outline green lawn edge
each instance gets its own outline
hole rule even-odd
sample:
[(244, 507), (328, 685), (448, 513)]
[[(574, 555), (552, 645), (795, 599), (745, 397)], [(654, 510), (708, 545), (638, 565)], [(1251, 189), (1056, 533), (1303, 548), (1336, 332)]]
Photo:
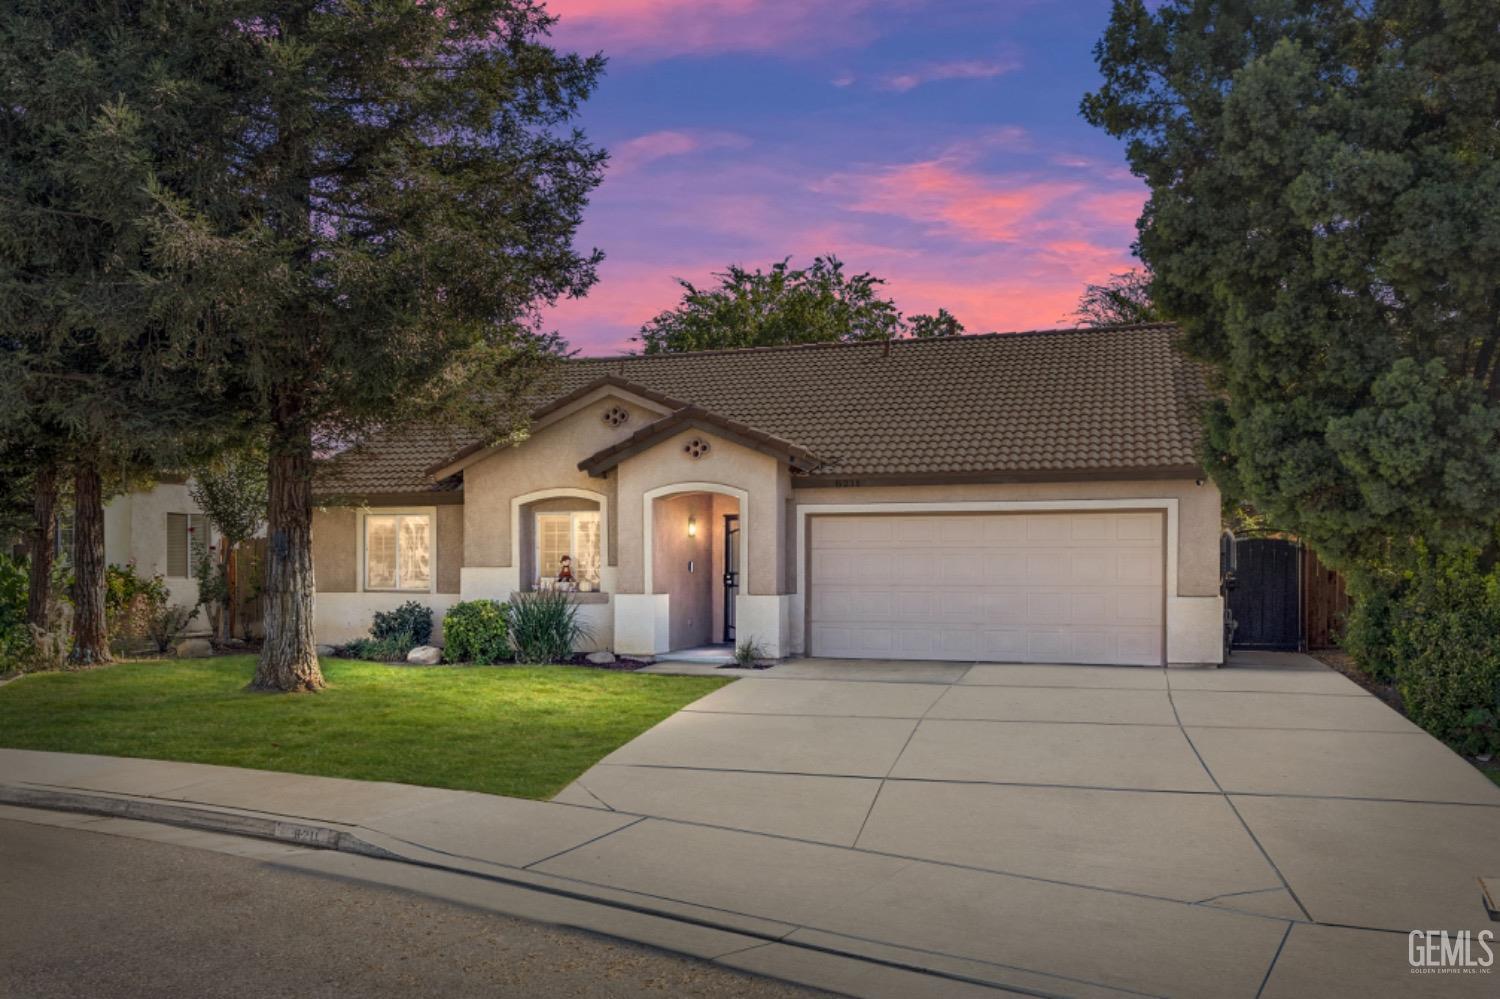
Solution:
[(246, 691), (255, 658), (241, 657), (127, 662), (96, 670), (31, 675), (0, 688), (0, 747), (193, 762), (293, 773), (430, 786), (537, 799), (550, 798), (604, 756), (688, 704), (731, 682), (731, 678), (659, 675), (564, 666), (416, 667), (336, 659), (322, 661), (329, 688), (317, 694), (276, 695)]

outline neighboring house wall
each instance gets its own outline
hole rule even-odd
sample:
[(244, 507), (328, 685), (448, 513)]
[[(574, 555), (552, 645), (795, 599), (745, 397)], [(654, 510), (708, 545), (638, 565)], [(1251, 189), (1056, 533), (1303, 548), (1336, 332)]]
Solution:
[[(165, 578), (171, 604), (195, 606), (198, 599), (198, 585), (190, 570), (188, 576), (169, 576), (167, 560), (168, 514), (200, 514), (202, 509), (193, 501), (185, 483), (159, 482), (150, 489), (123, 494), (112, 499), (105, 507), (105, 557), (107, 563), (124, 565), (133, 561), (138, 573), (147, 577), (159, 574)], [(200, 609), (190, 621), (189, 634), (207, 633), (207, 616)]]

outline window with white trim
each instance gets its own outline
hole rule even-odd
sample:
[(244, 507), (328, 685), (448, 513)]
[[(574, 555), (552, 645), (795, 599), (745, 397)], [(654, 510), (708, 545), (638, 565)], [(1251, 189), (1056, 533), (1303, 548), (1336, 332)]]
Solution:
[(536, 544), (536, 560), (537, 574), (540, 579), (556, 579), (560, 571), (562, 556), (569, 556), (574, 581), (596, 590), (599, 586), (601, 557), (600, 515), (598, 511), (535, 513), (534, 535)]
[(431, 514), (368, 514), (364, 519), (364, 586), (366, 590), (409, 591), (425, 592), (431, 590), (433, 535)]
[(207, 517), (202, 514), (168, 513), (167, 520), (166, 576), (173, 578), (187, 578), (193, 576), (196, 567), (206, 555), (210, 541)]

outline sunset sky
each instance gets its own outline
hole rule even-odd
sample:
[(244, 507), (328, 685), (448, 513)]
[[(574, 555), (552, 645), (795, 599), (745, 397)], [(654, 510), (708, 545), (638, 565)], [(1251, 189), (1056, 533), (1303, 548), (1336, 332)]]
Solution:
[(1120, 145), (1083, 122), (1076, 111), (1081, 96), (1098, 82), (1090, 51), (1107, 22), (1108, 0), (549, 0), (547, 7), (561, 17), (553, 38), (559, 48), (605, 53), (610, 61), (600, 89), (584, 110), (582, 126), (613, 154), (606, 180), (593, 196), (578, 243), (605, 251), (599, 282), (585, 299), (560, 304), (548, 317), (576, 349), (591, 355), (626, 352), (641, 323), (679, 299), (675, 276), (703, 283), (730, 262), (763, 267), (787, 255), (805, 265), (817, 254), (836, 253), (852, 272), (869, 271), (889, 279), (887, 290), (907, 314), (948, 308), (973, 332), (1067, 325), (1083, 285), (1127, 268), (1144, 186), (1126, 171)]

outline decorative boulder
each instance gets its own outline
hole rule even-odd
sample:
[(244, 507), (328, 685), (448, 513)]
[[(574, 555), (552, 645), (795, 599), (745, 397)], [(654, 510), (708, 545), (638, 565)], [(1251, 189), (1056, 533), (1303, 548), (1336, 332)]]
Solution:
[(211, 656), (214, 648), (208, 639), (200, 638), (191, 638), (180, 641), (174, 650), (178, 658), (194, 658)]
[(442, 656), (441, 648), (424, 644), (413, 649), (407, 654), (407, 662), (412, 664), (427, 665), (434, 665), (440, 663)]
[(586, 661), (592, 664), (601, 665), (616, 663), (616, 658), (614, 654), (608, 651), (601, 651), (591, 653), (586, 656)]

